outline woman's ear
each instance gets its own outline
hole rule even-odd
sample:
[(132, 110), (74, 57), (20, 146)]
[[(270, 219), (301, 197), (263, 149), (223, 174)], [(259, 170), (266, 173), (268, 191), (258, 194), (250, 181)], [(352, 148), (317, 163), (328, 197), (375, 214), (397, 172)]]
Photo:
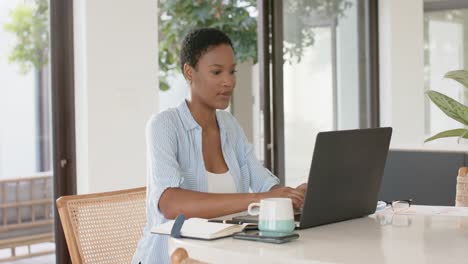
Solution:
[(187, 81), (192, 82), (192, 67), (186, 63), (185, 63), (183, 68), (184, 72), (185, 73), (183, 73)]

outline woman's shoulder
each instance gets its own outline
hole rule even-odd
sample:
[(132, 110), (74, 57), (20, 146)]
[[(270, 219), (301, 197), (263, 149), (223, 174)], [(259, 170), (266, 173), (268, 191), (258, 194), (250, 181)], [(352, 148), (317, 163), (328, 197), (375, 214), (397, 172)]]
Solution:
[(217, 111), (218, 114), (223, 123), (224, 127), (231, 136), (241, 136), (245, 133), (244, 132), (242, 127), (238, 121), (230, 112), (226, 111)]
[(155, 113), (151, 115), (147, 122), (146, 126), (147, 130), (156, 130), (165, 129), (163, 130), (172, 129), (176, 129), (177, 127), (177, 121), (178, 117), (177, 110), (176, 108), (170, 108), (168, 109), (163, 111), (159, 113)]

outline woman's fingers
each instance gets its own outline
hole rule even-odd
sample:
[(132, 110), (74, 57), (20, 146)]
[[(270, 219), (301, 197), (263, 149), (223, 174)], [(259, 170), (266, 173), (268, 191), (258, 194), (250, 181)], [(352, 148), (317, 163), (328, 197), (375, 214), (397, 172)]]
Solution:
[(292, 199), (294, 207), (297, 208), (303, 207), (302, 206), (304, 202), (304, 195), (298, 191), (294, 189), (290, 188), (288, 191), (287, 197)]
[(302, 191), (300, 192), (305, 193), (307, 189), (307, 183), (304, 183), (302, 184), (295, 188), (297, 189), (295, 190)]
[(289, 188), (289, 193), (293, 196), (303, 201), (304, 199), (304, 193), (295, 189), (291, 188)]
[(297, 199), (292, 199), (293, 205), (294, 208), (299, 209), (303, 206), (303, 202)]
[(301, 208), (304, 202), (304, 193), (294, 188), (288, 187), (280, 187), (274, 189), (270, 191), (271, 195), (270, 197), (284, 197), (292, 199), (293, 204), (295, 208)]

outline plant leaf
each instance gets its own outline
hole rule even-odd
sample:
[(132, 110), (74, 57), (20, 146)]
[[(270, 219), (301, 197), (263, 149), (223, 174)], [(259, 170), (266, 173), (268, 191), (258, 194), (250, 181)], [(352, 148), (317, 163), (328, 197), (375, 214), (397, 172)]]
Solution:
[(442, 132), (439, 133), (425, 140), (424, 142), (428, 142), (436, 139), (450, 137), (462, 137), (468, 139), (468, 129), (452, 129), (454, 130), (449, 130)]
[(164, 81), (160, 79), (159, 85), (159, 89), (162, 91), (166, 91), (170, 89), (170, 87), (164, 79)]
[(468, 107), (445, 95), (441, 93), (431, 90), (426, 92), (429, 97), (433, 103), (437, 106), (447, 115), (457, 121), (465, 125), (468, 125)]
[(451, 71), (445, 74), (444, 78), (447, 78), (452, 79), (458, 82), (468, 89), (468, 71), (466, 70), (454, 70), (456, 71)]

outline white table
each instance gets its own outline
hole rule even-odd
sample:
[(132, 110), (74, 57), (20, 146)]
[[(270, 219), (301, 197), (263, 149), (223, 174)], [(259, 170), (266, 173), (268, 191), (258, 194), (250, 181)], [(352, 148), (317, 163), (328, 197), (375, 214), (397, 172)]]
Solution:
[(404, 214), (395, 214), (389, 209), (367, 217), (296, 231), (300, 234), (300, 238), (292, 242), (280, 245), (226, 238), (213, 241), (204, 241), (188, 239), (169, 239), (169, 254), (177, 247), (184, 247), (192, 258), (212, 263), (356, 263), (468, 263), (468, 208), (440, 207), (412, 206), (412, 210)]

